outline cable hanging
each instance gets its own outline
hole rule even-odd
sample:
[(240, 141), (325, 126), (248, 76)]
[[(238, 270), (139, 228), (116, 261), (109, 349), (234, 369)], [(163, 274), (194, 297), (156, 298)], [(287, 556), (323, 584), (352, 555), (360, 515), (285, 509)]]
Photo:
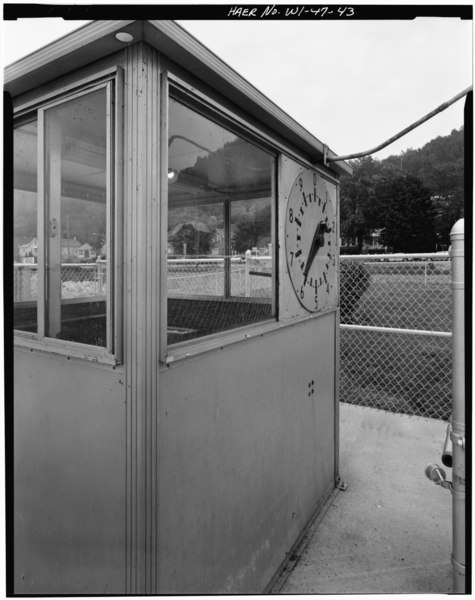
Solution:
[(471, 92), (473, 88), (470, 86), (467, 88), (420, 119), (383, 143), (367, 151), (345, 155), (332, 157), (328, 156), (328, 147), (324, 145), (324, 162), (325, 166), (332, 162), (345, 161), (370, 155), (386, 147), (414, 129), (434, 116), (446, 109), (451, 105)]

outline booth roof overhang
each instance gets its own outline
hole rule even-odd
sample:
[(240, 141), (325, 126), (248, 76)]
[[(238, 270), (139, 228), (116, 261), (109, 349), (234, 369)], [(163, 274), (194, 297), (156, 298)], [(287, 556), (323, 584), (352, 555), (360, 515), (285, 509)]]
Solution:
[[(125, 45), (129, 45), (144, 41), (165, 55), (171, 60), (188, 71), (271, 129), (299, 150), (314, 164), (323, 164), (325, 150), (329, 158), (337, 156), (319, 140), (300, 125), (207, 48), (174, 21), (158, 20), (142, 21), (119, 20), (115, 21), (94, 21), (59, 39), (7, 67), (4, 76), (4, 89), (13, 97), (34, 89), (50, 81), (123, 49)], [(345, 162), (333, 162), (329, 168), (339, 175), (352, 174), (352, 168)], [(125, 44), (114, 36), (119, 32), (131, 33), (133, 39)]]

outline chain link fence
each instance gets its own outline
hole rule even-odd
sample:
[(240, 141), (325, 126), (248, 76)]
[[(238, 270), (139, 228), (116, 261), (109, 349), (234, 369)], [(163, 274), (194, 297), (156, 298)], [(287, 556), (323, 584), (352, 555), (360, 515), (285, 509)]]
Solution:
[[(99, 260), (94, 263), (65, 263), (61, 264), (61, 299), (101, 296), (106, 296), (106, 260)], [(38, 291), (38, 265), (35, 263), (14, 263), (14, 276), (13, 280), (14, 284), (14, 302), (23, 302), (37, 299)]]
[(392, 412), (448, 420), (451, 414), (451, 268), (448, 253), (423, 255), (340, 256), (341, 311), (340, 366), (340, 398), (342, 402), (381, 409)]
[(242, 256), (194, 258), (190, 259), (168, 259), (167, 264), (168, 269), (167, 276), (168, 293), (189, 296), (211, 296), (222, 297), (226, 295), (225, 289), (229, 286), (229, 296), (236, 297), (259, 298), (272, 298), (272, 258), (268, 256), (259, 256), (247, 255)]

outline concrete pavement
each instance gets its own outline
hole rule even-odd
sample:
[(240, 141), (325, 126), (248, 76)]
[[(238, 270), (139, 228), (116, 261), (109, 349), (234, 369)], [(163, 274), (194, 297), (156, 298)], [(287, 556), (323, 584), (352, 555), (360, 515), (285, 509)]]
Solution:
[[(451, 555), (452, 549), (452, 500), (450, 492), (430, 482), (424, 475), (426, 465), (434, 462), (439, 464), (447, 425), (441, 421), (388, 413), (371, 409), (342, 404), (340, 412), (340, 477), (348, 486), (346, 491), (339, 491), (323, 516), (310, 528), (307, 545), (297, 551), (297, 558), (287, 579), (278, 581), (272, 592), (285, 594), (448, 593), (452, 591)], [(448, 480), (452, 478), (451, 469), (445, 469)]]

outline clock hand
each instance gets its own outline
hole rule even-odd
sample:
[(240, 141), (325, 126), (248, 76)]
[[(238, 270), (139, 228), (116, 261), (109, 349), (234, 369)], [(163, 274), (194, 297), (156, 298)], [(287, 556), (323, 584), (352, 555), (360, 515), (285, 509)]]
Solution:
[(332, 231), (331, 230), (325, 221), (321, 221), (318, 225), (313, 237), (306, 264), (304, 271), (304, 281), (303, 285), (305, 285), (307, 280), (308, 274), (318, 251), (324, 244), (324, 233)]
[(316, 229), (313, 237), (306, 264), (304, 271), (304, 285), (306, 284), (307, 278), (311, 267), (319, 248), (323, 245), (322, 242), (323, 233), (321, 230), (325, 224), (322, 220), (318, 225)]

